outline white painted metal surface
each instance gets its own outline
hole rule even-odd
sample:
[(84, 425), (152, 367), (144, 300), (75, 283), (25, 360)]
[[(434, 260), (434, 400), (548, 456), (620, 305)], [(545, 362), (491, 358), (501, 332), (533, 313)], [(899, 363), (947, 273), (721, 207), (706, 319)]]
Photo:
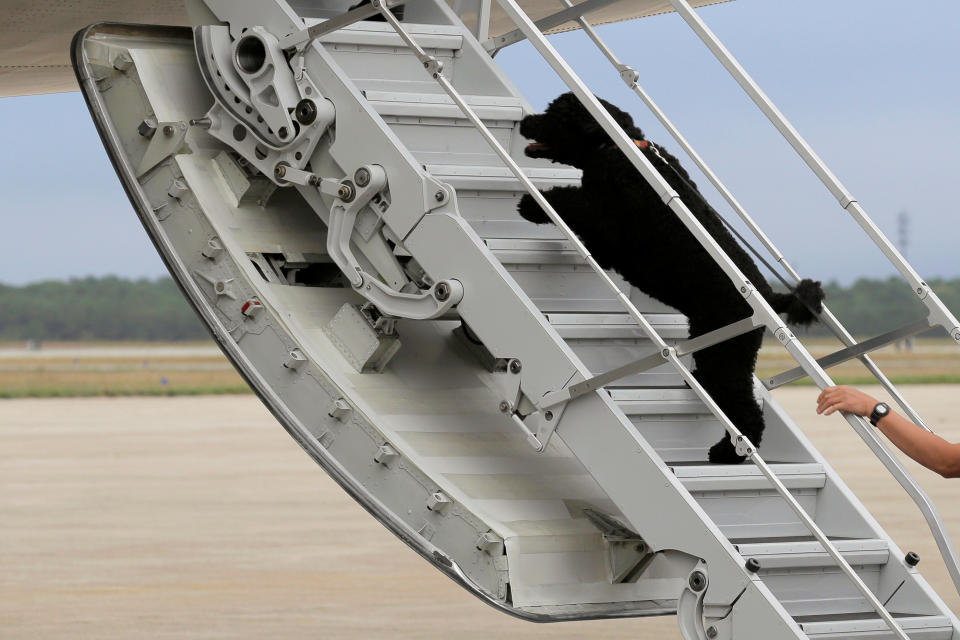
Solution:
[[(190, 24), (184, 0), (0, 0), (0, 72), (0, 97), (76, 91), (77, 85), (69, 60), (69, 43), (74, 34), (88, 25), (103, 21), (126, 23), (184, 26)], [(671, 11), (668, 0), (619, 0), (591, 16), (597, 24), (650, 16)], [(327, 13), (316, 13), (316, 3), (302, 0), (290, 4), (305, 11), (305, 15), (331, 16), (353, 4), (353, 0), (340, 0), (324, 4)], [(524, 0), (522, 4), (531, 14), (540, 17), (556, 11), (555, 3), (546, 0)], [(513, 27), (503, 12), (495, 9), (490, 34), (497, 35)], [(730, 0), (697, 0), (696, 7)], [(552, 31), (561, 31), (577, 27), (568, 22)]]
[[(350, 24), (291, 54), (289, 72), (301, 99), (336, 117), (332, 127), (318, 127), (293, 104), (299, 124), (289, 147), (260, 125), (245, 93), (225, 90), (219, 78), (228, 73), (263, 92), (259, 67), (244, 71), (217, 49), (266, 32), (280, 37), (318, 22), (282, 0), (252, 4), (208, 0), (209, 8), (230, 25), (233, 40), (202, 30), (198, 65), (191, 32), (105, 27), (90, 29), (76, 45), (78, 73), (95, 119), (138, 213), (169, 267), (237, 367), (303, 448), (370, 512), (436, 567), (492, 605), (523, 618), (546, 620), (680, 613), (681, 630), (690, 638), (957, 638), (960, 623), (760, 384), (756, 389), (768, 424), (761, 450), (742, 444), (752, 463), (733, 467), (706, 465), (706, 451), (722, 433), (740, 434), (695, 381), (674, 347), (686, 337), (683, 317), (600, 270), (564, 224), (536, 228), (515, 215), (521, 191), (578, 183), (578, 171), (524, 158), (518, 121), (532, 109), (491, 60), (472, 30), (445, 3), (427, 0), (408, 5), (403, 22)], [(366, 304), (375, 295), (364, 278), (335, 266), (351, 253), (361, 273), (379, 274), (386, 286), (377, 296), (436, 294), (440, 281), (463, 286), (456, 307), (433, 319), (385, 318)], [(651, 353), (663, 352), (664, 363), (567, 402), (542, 407), (543, 396)], [(593, 108), (592, 95), (553, 52), (517, 3), (502, 0), (503, 9)], [(142, 127), (145, 112), (160, 123), (195, 123), (159, 163), (137, 172), (160, 132)], [(819, 384), (830, 380), (760, 298), (753, 308)], [(683, 218), (690, 214), (603, 113), (598, 118)], [(349, 332), (332, 320), (346, 309), (369, 329)], [(373, 370), (363, 372), (358, 350), (371, 354), (389, 342)], [(710, 248), (733, 279), (743, 277), (715, 245)], [(334, 239), (337, 223), (351, 232)], [(245, 312), (255, 300), (264, 311)]]

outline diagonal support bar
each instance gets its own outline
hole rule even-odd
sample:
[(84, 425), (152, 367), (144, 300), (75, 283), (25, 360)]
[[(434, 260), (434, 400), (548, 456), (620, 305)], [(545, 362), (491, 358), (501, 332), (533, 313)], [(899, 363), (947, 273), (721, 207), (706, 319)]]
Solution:
[[(818, 359), (817, 363), (824, 369), (849, 361), (888, 345), (931, 328), (931, 324), (926, 320), (920, 320), (854, 345), (850, 346)], [(764, 381), (765, 388), (771, 390), (808, 376), (799, 366), (772, 377)]]
[[(565, 388), (545, 395), (539, 404), (541, 410), (569, 401), (604, 387), (622, 378), (649, 370), (665, 363), (668, 354), (657, 352)], [(677, 355), (681, 356), (696, 352), (749, 332), (765, 325), (751, 317), (720, 328), (697, 337), (680, 343), (674, 348)]]

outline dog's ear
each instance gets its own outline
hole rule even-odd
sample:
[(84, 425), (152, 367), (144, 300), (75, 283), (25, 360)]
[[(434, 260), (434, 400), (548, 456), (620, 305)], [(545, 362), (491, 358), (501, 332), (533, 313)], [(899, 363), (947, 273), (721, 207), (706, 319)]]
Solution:
[(629, 114), (610, 103), (600, 98), (599, 100), (601, 104), (623, 129), (628, 131), (634, 127), (634, 122), (632, 118)]
[[(599, 99), (600, 103), (613, 118), (622, 129), (630, 136), (642, 138), (642, 132), (634, 126), (634, 122), (632, 118), (629, 114), (603, 99)], [(586, 118), (586, 122), (584, 128), (587, 135), (595, 136), (605, 141), (610, 138), (590, 114), (585, 114)]]

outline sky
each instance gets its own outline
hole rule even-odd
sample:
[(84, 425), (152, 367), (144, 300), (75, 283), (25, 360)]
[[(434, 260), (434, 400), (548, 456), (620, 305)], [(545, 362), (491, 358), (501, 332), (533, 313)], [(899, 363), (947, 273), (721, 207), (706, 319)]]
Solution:
[[(909, 212), (908, 258), (925, 278), (960, 276), (960, 215), (957, 151), (960, 147), (960, 39), (955, 38), (960, 6), (955, 0), (924, 0), (908, 4), (898, 0), (740, 0), (700, 10), (702, 17), (789, 118), (889, 237), (898, 241), (898, 213)], [(599, 27), (599, 33), (622, 60), (640, 72), (640, 81), (803, 276), (847, 284), (859, 277), (886, 277), (895, 271), (677, 15), (663, 16)], [(166, 272), (119, 185), (79, 93), (0, 99), (0, 136), (6, 151), (0, 158), (0, 282), (12, 284), (94, 275), (156, 277)], [(691, 170), (695, 168), (581, 31), (550, 37), (594, 93), (630, 112), (649, 138), (665, 145)], [(566, 88), (527, 43), (507, 47), (496, 59), (535, 108), (541, 109)], [(736, 217), (696, 170), (691, 172), (713, 205), (732, 220)]]

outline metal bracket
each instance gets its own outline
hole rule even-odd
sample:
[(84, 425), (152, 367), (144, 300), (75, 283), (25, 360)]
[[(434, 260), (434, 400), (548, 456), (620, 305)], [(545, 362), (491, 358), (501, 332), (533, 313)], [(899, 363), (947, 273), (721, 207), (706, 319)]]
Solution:
[[(862, 356), (885, 346), (895, 343), (904, 338), (922, 332), (932, 327), (929, 320), (924, 319), (845, 348), (816, 360), (820, 367), (825, 369)], [(807, 372), (801, 367), (796, 367), (774, 376), (764, 381), (764, 385), (769, 391), (807, 376)]]
[[(454, 279), (437, 281), (428, 291), (415, 294), (396, 291), (385, 284), (377, 277), (365, 271), (353, 253), (351, 241), (360, 211), (370, 203), (372, 199), (386, 187), (387, 182), (385, 170), (380, 165), (365, 165), (354, 173), (354, 181), (343, 180), (339, 183), (336, 198), (330, 212), (327, 239), (327, 251), (346, 276), (355, 290), (375, 305), (383, 315), (423, 320), (439, 317), (461, 301), (463, 294), (463, 288), (460, 282)], [(322, 190), (327, 180), (320, 184)]]
[(138, 130), (145, 137), (149, 137), (150, 141), (144, 154), (136, 170), (137, 177), (141, 177), (165, 159), (176, 152), (182, 146), (187, 130), (186, 122), (164, 122), (154, 123), (150, 122), (148, 127), (141, 124)]
[[(293, 181), (276, 178), (276, 166), (284, 166), (294, 169), (303, 169), (326, 130), (335, 120), (335, 107), (312, 82), (305, 73), (296, 78), (269, 33), (255, 26), (254, 31), (261, 34), (258, 41), (264, 44), (264, 66), (245, 78), (238, 69), (238, 47), (248, 36), (232, 41), (228, 26), (207, 25), (195, 28), (195, 47), (201, 73), (207, 86), (215, 98), (215, 103), (205, 116), (191, 122), (234, 150), (275, 184), (288, 187)], [(291, 111), (297, 120), (291, 120)]]
[(689, 575), (685, 586), (678, 601), (677, 608), (677, 616), (681, 634), (685, 640), (710, 640), (703, 625), (703, 603), (706, 592), (709, 585), (709, 581), (705, 563), (701, 560)]
[(522, 363), (516, 359), (508, 359), (504, 370), (495, 372), (492, 381), (497, 393), (500, 398), (499, 410), (510, 417), (525, 435), (529, 444), (539, 453), (543, 453), (547, 448), (561, 418), (566, 405), (562, 404), (550, 409), (542, 409), (522, 392)]

